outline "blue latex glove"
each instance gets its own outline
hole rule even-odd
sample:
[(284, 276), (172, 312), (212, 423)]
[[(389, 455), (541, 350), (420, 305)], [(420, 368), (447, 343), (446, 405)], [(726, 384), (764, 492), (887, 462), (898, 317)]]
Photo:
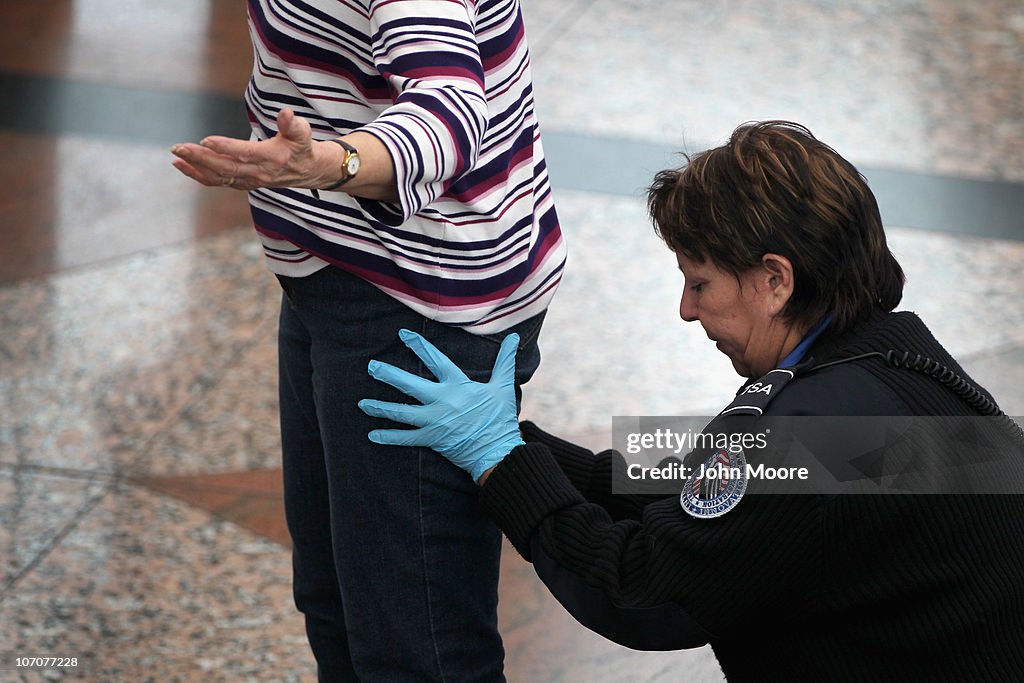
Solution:
[(446, 356), (419, 334), (402, 329), (399, 337), (423, 362), (439, 381), (433, 382), (385, 363), (370, 360), (368, 371), (372, 377), (396, 388), (423, 404), (417, 405), (362, 399), (358, 405), (366, 414), (412, 425), (418, 429), (374, 430), (368, 434), (371, 441), (382, 444), (429, 447), (442, 454), (454, 464), (466, 470), (477, 483), (483, 473), (501, 461), (513, 448), (524, 443), (519, 431), (515, 391), (515, 360), (519, 337), (516, 333), (506, 336), (501, 345), (488, 383), (473, 382)]

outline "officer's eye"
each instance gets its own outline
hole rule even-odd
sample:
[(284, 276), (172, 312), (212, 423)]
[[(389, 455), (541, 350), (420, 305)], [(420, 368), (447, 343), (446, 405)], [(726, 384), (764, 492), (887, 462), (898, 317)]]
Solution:
[(697, 283), (693, 285), (692, 284), (691, 290), (697, 293), (703, 292), (702, 291), (704, 287), (704, 283)]

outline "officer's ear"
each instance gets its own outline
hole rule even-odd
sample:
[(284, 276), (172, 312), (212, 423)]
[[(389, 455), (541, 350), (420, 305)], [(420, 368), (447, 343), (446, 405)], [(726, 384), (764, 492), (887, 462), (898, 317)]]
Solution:
[(762, 258), (761, 263), (763, 270), (761, 276), (761, 283), (764, 288), (764, 294), (767, 298), (769, 310), (772, 314), (779, 314), (785, 307), (793, 293), (795, 284), (792, 264), (788, 258), (779, 254), (767, 253)]

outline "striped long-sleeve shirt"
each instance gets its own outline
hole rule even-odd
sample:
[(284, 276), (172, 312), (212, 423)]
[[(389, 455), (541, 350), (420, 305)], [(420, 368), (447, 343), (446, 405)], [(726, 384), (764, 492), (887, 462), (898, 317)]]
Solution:
[(248, 9), (255, 64), (245, 97), (255, 140), (274, 136), (277, 113), (286, 106), (311, 122), (315, 139), (328, 139), (360, 129), (382, 140), (395, 165), (399, 202), (390, 203), (357, 198), (340, 191), (315, 194), (305, 189), (259, 189), (250, 193), (251, 212), (272, 272), (303, 277), (331, 263), (359, 275), (427, 317), (483, 334), (498, 332), (544, 310), (553, 296), (565, 261), (565, 249), (553, 203), (535, 114), (528, 52), (519, 0), (249, 0)]

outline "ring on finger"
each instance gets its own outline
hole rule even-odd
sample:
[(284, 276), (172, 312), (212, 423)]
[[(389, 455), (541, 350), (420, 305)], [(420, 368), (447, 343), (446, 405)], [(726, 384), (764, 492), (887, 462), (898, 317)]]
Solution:
[(236, 177), (232, 176), (228, 178), (222, 179), (222, 185), (226, 187), (233, 187), (236, 182)]

